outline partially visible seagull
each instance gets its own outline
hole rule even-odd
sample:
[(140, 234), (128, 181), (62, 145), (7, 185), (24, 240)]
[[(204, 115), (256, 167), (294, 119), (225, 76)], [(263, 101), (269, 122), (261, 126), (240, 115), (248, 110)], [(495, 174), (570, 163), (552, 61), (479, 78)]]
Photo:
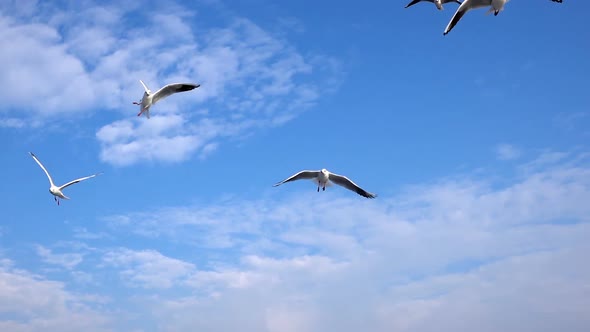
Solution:
[(144, 112), (149, 120), (150, 116), (149, 111), (150, 107), (160, 100), (171, 95), (175, 93), (183, 92), (192, 90), (196, 88), (200, 87), (200, 84), (184, 83), (174, 83), (166, 85), (154, 93), (152, 93), (143, 81), (139, 80), (142, 85), (143, 85), (145, 92), (142, 98), (139, 102), (132, 102), (136, 105), (140, 105), (140, 112), (136, 115), (139, 116)]
[(553, 2), (562, 3), (562, 0), (550, 0)]
[(323, 191), (330, 181), (345, 188), (355, 192), (360, 195), (367, 198), (374, 198), (378, 195), (368, 192), (361, 188), (348, 178), (344, 176), (329, 172), (325, 169), (321, 169), (323, 170), (315, 171), (307, 170), (301, 171), (286, 179), (273, 185), (275, 187), (287, 182), (304, 179), (312, 179), (316, 182), (318, 186), (317, 191), (319, 192), (321, 186)]
[(49, 192), (54, 195), (54, 199), (59, 206), (59, 198), (66, 199), (71, 199), (63, 194), (62, 190), (71, 185), (80, 182), (94, 177), (103, 173), (99, 173), (71, 181), (59, 187), (55, 185), (50, 175), (46, 169), (38, 159), (34, 153), (30, 152), (29, 153), (37, 163), (44, 171), (49, 179), (50, 185)]
[(461, 2), (457, 0), (413, 0), (404, 7), (407, 8), (414, 5), (415, 4), (419, 3), (417, 2), (425, 1), (429, 2), (434, 3), (439, 10), (443, 10), (443, 4), (453, 2), (460, 4), (461, 4)]
[(443, 34), (444, 35), (448, 34), (458, 22), (467, 11), (478, 8), (492, 6), (487, 13), (494, 12), (494, 16), (497, 16), (504, 7), (509, 0), (465, 0), (459, 7), (450, 21), (447, 26)]

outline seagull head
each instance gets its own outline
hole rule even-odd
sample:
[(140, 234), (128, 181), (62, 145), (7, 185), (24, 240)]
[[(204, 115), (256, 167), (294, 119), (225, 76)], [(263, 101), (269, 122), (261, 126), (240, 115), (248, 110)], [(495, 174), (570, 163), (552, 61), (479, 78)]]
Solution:
[(327, 169), (324, 168), (320, 171), (324, 174), (327, 174), (328, 173)]
[(54, 195), (58, 195), (58, 197), (60, 193), (61, 193), (57, 187), (56, 186), (52, 186), (49, 188), (49, 192)]

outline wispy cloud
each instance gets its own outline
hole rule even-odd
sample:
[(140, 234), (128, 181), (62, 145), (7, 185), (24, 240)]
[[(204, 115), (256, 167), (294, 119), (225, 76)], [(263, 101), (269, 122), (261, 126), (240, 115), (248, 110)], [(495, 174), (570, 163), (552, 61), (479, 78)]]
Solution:
[[(121, 289), (123, 296), (116, 309), (128, 317), (152, 317), (158, 329), (224, 331), (237, 329), (283, 331), (296, 327), (302, 331), (360, 331), (430, 331), (442, 327), (449, 330), (471, 330), (483, 327), (487, 331), (517, 331), (542, 329), (535, 317), (541, 313), (550, 319), (550, 330), (566, 325), (570, 331), (584, 331), (589, 323), (581, 311), (590, 304), (586, 285), (590, 270), (580, 265), (589, 250), (587, 239), (590, 234), (590, 166), (587, 153), (545, 153), (514, 166), (513, 174), (497, 184), (495, 176), (474, 179), (471, 175), (459, 175), (432, 183), (407, 187), (397, 195), (368, 201), (338, 190), (318, 194), (312, 190), (255, 200), (235, 198), (221, 200), (213, 204), (182, 207), (168, 207), (107, 217), (113, 239), (145, 237), (144, 245), (154, 244), (152, 249), (131, 248), (136, 242), (126, 240), (126, 247), (86, 249), (83, 264), (76, 265), (75, 284), (97, 287), (106, 281), (121, 280), (113, 285)], [(134, 323), (112, 323), (127, 328), (143, 328), (147, 323), (138, 321)], [(187, 256), (165, 250), (170, 244), (181, 249)], [(53, 261), (63, 263), (54, 252), (41, 252)], [(240, 308), (230, 321), (226, 319), (228, 308)]]
[[(339, 82), (338, 64), (334, 59), (316, 54), (303, 55), (279, 35), (270, 33), (248, 19), (235, 16), (224, 19), (225, 26), (195, 24), (195, 17), (202, 15), (179, 5), (171, 5), (146, 15), (139, 6), (95, 6), (91, 4), (73, 5), (62, 8), (46, 4), (22, 12), (22, 17), (0, 16), (0, 48), (8, 50), (0, 55), (0, 70), (5, 73), (0, 80), (6, 88), (0, 92), (7, 110), (12, 110), (11, 117), (0, 120), (0, 126), (18, 128), (53, 120), (59, 115), (61, 120), (91, 115), (96, 112), (115, 111), (124, 117), (101, 127), (96, 135), (101, 147), (101, 160), (114, 165), (123, 166), (146, 160), (182, 161), (197, 153), (202, 157), (212, 152), (222, 138), (246, 135), (259, 128), (279, 126), (314, 105), (322, 94), (331, 91)], [(140, 78), (153, 90), (173, 81), (201, 83), (201, 88), (162, 101), (152, 108), (152, 120), (135, 118), (137, 109), (130, 103), (143, 95)], [(125, 16), (141, 16), (142, 25), (125, 24)], [(160, 124), (171, 122), (175, 124), (151, 131)], [(204, 5), (203, 12), (217, 10)]]
[(97, 298), (90, 295), (73, 293), (66, 290), (64, 283), (50, 280), (13, 267), (2, 263), (0, 267), (0, 312), (3, 316), (0, 320), (0, 330), (5, 331), (96, 331), (109, 331), (110, 318), (95, 308)]
[(27, 125), (23, 120), (15, 118), (0, 118), (0, 127), (11, 128), (22, 128), (26, 126)]
[(513, 160), (519, 158), (521, 155), (521, 151), (516, 146), (509, 144), (503, 143), (505, 144), (500, 144), (496, 146), (495, 151), (498, 159), (501, 160)]
[(117, 267), (121, 269), (121, 277), (134, 287), (157, 288), (170, 288), (179, 280), (187, 277), (189, 273), (195, 269), (195, 265), (173, 258), (167, 257), (156, 251), (152, 250), (136, 251), (124, 248), (116, 250), (110, 251), (105, 254), (103, 258), (104, 263), (108, 265)]
[(59, 254), (53, 253), (53, 251), (38, 244), (37, 249), (37, 253), (44, 262), (51, 265), (57, 265), (67, 269), (71, 269), (75, 267), (83, 261), (83, 254), (79, 253), (63, 253)]
[[(169, 329), (199, 328), (215, 331), (241, 327), (253, 330), (275, 329), (281, 331), (288, 325), (311, 331), (367, 329), (373, 331), (430, 331), (440, 326), (456, 330), (471, 330), (484, 322), (488, 331), (501, 330), (516, 331), (541, 328), (536, 321), (514, 316), (513, 312), (544, 313), (551, 316), (553, 326), (568, 325), (572, 331), (582, 331), (589, 322), (581, 316), (580, 309), (590, 304), (583, 290), (590, 271), (576, 267), (589, 250), (586, 239), (590, 234), (590, 211), (587, 202), (590, 198), (590, 168), (586, 154), (569, 153), (542, 165), (537, 160), (547, 160), (545, 153), (531, 161), (516, 165), (510, 183), (460, 176), (432, 184), (409, 187), (398, 195), (369, 202), (335, 191), (318, 194), (312, 191), (252, 201), (235, 198), (207, 206), (175, 207), (109, 217), (114, 233), (134, 232), (138, 235), (165, 239), (199, 250), (203, 263), (197, 270), (187, 261), (188, 267), (175, 276), (178, 287), (194, 289), (191, 296), (158, 298), (158, 305), (146, 300), (144, 310), (154, 310), (161, 317), (179, 317), (166, 325)], [(221, 323), (223, 308), (236, 305), (244, 308), (244, 315), (233, 319), (233, 324)], [(191, 314), (198, 311), (209, 318), (205, 321)], [(536, 162), (536, 168), (526, 166)]]

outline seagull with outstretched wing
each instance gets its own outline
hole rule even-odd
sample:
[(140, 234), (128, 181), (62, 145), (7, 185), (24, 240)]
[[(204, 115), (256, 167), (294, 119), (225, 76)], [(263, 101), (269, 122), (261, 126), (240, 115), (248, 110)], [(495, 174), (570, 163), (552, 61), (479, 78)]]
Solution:
[(150, 119), (150, 107), (160, 100), (169, 96), (176, 93), (188, 91), (192, 90), (196, 88), (200, 87), (200, 84), (186, 83), (174, 83), (166, 85), (154, 93), (153, 94), (143, 81), (139, 80), (143, 87), (145, 91), (142, 99), (138, 102), (132, 102), (136, 105), (140, 105), (140, 111), (137, 115), (139, 116), (145, 112), (147, 118)]
[(274, 185), (275, 187), (287, 182), (289, 182), (303, 179), (307, 179), (314, 180), (318, 186), (317, 191), (319, 192), (321, 186), (324, 191), (326, 187), (330, 182), (338, 185), (355, 192), (360, 195), (367, 198), (374, 198), (378, 195), (368, 192), (357, 185), (351, 180), (344, 176), (329, 172), (325, 169), (321, 169), (323, 170), (315, 171), (307, 170), (301, 171), (282, 181)]
[(71, 199), (63, 194), (62, 190), (69, 186), (74, 184), (94, 177), (103, 173), (99, 173), (84, 177), (76, 179), (65, 184), (61, 186), (57, 186), (55, 185), (51, 176), (47, 170), (39, 160), (33, 152), (29, 152), (32, 157), (43, 170), (47, 176), (49, 180), (50, 184), (49, 192), (54, 195), (54, 199), (59, 206), (59, 198), (66, 199)]

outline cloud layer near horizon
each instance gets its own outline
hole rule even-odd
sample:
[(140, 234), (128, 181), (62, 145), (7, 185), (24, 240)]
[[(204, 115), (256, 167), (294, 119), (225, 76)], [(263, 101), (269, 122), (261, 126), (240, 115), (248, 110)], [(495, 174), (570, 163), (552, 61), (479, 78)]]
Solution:
[[(107, 227), (91, 237), (92, 231), (75, 232), (70, 252), (64, 252), (67, 245), (58, 246), (60, 253), (48, 246), (36, 248), (43, 263), (67, 274), (80, 273), (87, 295), (65, 290), (62, 282), (23, 276), (29, 274), (4, 265), (4, 282), (18, 280), (24, 284), (13, 288), (51, 284), (51, 292), (65, 292), (74, 302), (100, 295), (117, 304), (117, 310), (129, 317), (142, 317), (150, 313), (157, 330), (194, 330), (223, 331), (241, 329), (252, 331), (324, 331), (328, 330), (413, 331), (458, 330), (511, 331), (553, 331), (564, 327), (569, 331), (584, 331), (590, 322), (583, 311), (590, 305), (588, 283), (590, 268), (582, 263), (590, 250), (587, 240), (590, 235), (590, 170), (587, 153), (567, 154), (546, 153), (533, 160), (517, 165), (508, 184), (462, 175), (427, 184), (412, 186), (396, 195), (368, 202), (335, 186), (321, 195), (312, 190), (277, 198), (247, 200), (236, 198), (202, 206), (161, 207), (150, 211), (104, 216)], [(92, 248), (91, 243), (107, 236), (146, 239), (142, 248), (119, 246)], [(108, 312), (92, 304), (82, 318), (90, 322), (103, 319)], [(115, 285), (122, 295), (101, 294), (106, 279)], [(183, 255), (166, 253), (169, 244), (182, 249)], [(102, 326), (120, 326), (121, 322), (111, 316)], [(156, 249), (149, 247), (150, 240), (168, 244)], [(136, 321), (132, 327), (142, 328), (142, 322)]]

